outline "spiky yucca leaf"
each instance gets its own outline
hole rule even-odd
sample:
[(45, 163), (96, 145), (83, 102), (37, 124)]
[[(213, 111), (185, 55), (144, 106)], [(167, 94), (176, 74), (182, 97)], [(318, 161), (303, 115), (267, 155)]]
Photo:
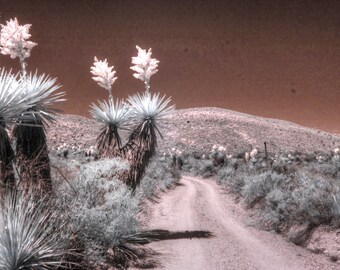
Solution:
[(94, 103), (90, 106), (91, 108), (90, 112), (94, 119), (95, 119), (100, 123), (101, 123), (105, 125), (112, 125), (117, 127), (118, 128), (122, 128), (128, 119), (129, 117), (129, 111), (127, 106), (126, 103), (121, 100), (117, 99), (115, 103), (111, 98), (109, 102), (105, 101), (100, 101), (98, 100), (99, 105), (94, 104)]
[(98, 137), (96, 141), (100, 156), (111, 157), (118, 155), (122, 146), (121, 143), (121, 139), (118, 130), (120, 129), (124, 129), (128, 119), (129, 119), (129, 110), (126, 104), (122, 101), (117, 99), (115, 103), (111, 98), (109, 102), (105, 101), (98, 101), (99, 105), (93, 104), (92, 103), (90, 113), (92, 114), (93, 118), (103, 125), (101, 132)]
[(127, 99), (131, 106), (132, 122), (137, 125), (129, 137), (128, 143), (123, 149), (124, 156), (131, 162), (130, 171), (122, 173), (121, 177), (134, 191), (138, 185), (143, 175), (144, 175), (145, 169), (149, 162), (150, 158), (154, 156), (157, 143), (157, 133), (162, 137), (161, 133), (159, 129), (163, 122), (165, 116), (174, 111), (174, 105), (169, 105), (171, 99), (169, 98), (165, 99), (165, 96), (161, 97), (157, 94), (152, 95), (146, 92), (142, 95), (138, 94), (130, 97)]
[(66, 217), (60, 217), (52, 208), (50, 202), (45, 199), (37, 199), (30, 193), (27, 195), (17, 192), (7, 194), (1, 206), (0, 231), (0, 269), (12, 270), (25, 269), (55, 269), (62, 265), (64, 256), (70, 253), (67, 249), (69, 237), (66, 226)]
[(23, 113), (29, 106), (27, 103), (27, 97), (21, 95), (23, 87), (21, 80), (17, 80), (19, 73), (13, 75), (10, 70), (8, 73), (5, 69), (1, 69), (0, 76), (0, 125), (5, 128), (9, 124), (14, 123), (19, 116), (23, 114)]
[(174, 105), (168, 105), (171, 101), (170, 97), (166, 98), (166, 96), (160, 97), (160, 93), (153, 94), (153, 95), (146, 92), (142, 94), (137, 94), (129, 97), (128, 100), (131, 106), (131, 119), (133, 119), (134, 123), (139, 124), (143, 123), (148, 120), (152, 126), (159, 132), (159, 127), (162, 123), (165, 116), (174, 111), (175, 107)]
[[(25, 97), (30, 108), (30, 113), (33, 117), (27, 121), (29, 125), (33, 118), (38, 114), (41, 116), (42, 122), (44, 126), (48, 126), (48, 122), (53, 121), (55, 114), (60, 111), (52, 106), (57, 103), (65, 101), (64, 96), (66, 92), (55, 92), (62, 86), (57, 84), (56, 83), (56, 78), (52, 78), (44, 74), (38, 76), (37, 72), (33, 74), (31, 72), (27, 77), (23, 79), (22, 86), (23, 84), (23, 90), (21, 94), (22, 97)], [(24, 119), (18, 119), (22, 121)]]

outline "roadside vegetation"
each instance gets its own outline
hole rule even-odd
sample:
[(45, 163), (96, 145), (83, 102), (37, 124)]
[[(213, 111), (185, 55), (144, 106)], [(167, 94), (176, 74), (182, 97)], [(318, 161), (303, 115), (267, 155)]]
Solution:
[(232, 194), (236, 200), (252, 211), (253, 224), (267, 230), (271, 230), (285, 235), (296, 244), (304, 245), (315, 228), (320, 225), (328, 225), (334, 227), (340, 227), (340, 153), (338, 147), (327, 153), (318, 152), (308, 153), (297, 152), (273, 154), (255, 149), (251, 151), (234, 156), (228, 154), (226, 148), (219, 146), (214, 146), (209, 153), (198, 152), (183, 154), (174, 148), (168, 155), (172, 157), (177, 167), (181, 168), (183, 172), (206, 178), (212, 177)]

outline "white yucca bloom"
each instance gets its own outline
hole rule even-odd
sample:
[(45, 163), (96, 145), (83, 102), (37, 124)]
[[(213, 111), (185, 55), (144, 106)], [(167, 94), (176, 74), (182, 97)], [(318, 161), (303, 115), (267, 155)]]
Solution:
[(136, 123), (141, 123), (145, 121), (149, 121), (156, 126), (160, 120), (162, 120), (165, 116), (174, 111), (175, 107), (174, 105), (169, 105), (171, 98), (165, 99), (165, 94), (162, 98), (158, 93), (151, 95), (147, 93), (142, 94), (137, 94), (129, 97), (128, 100), (131, 106), (131, 113), (133, 121), (138, 122)]
[(105, 125), (110, 125), (118, 127), (116, 128), (121, 128), (124, 123), (126, 123), (129, 118), (129, 111), (125, 102), (122, 101), (117, 99), (115, 103), (111, 98), (109, 102), (105, 101), (98, 101), (99, 105), (97, 105), (93, 103), (90, 107), (90, 112), (94, 119), (95, 119), (100, 123), (104, 124)]
[(245, 154), (245, 160), (248, 164), (248, 162), (250, 159), (250, 155), (247, 151)]
[(227, 151), (226, 150), (226, 148), (222, 146), (219, 146), (218, 149), (218, 151), (223, 152)]
[(258, 151), (255, 147), (249, 154), (250, 155), (250, 159), (251, 157), (252, 159), (256, 157), (258, 153)]
[(22, 61), (30, 56), (31, 51), (33, 47), (37, 45), (37, 43), (28, 40), (31, 36), (29, 32), (31, 25), (29, 24), (23, 25), (19, 25), (17, 18), (6, 21), (6, 25), (1, 25), (0, 43), (1, 47), (1, 53), (4, 55), (10, 55), (11, 58), (18, 58)]
[(98, 58), (94, 56), (94, 63), (92, 67), (90, 72), (94, 75), (92, 79), (97, 82), (98, 85), (109, 91), (109, 94), (111, 98), (112, 96), (112, 86), (115, 81), (116, 81), (117, 77), (115, 77), (116, 71), (114, 70), (114, 66), (109, 67), (108, 64), (107, 59), (103, 60), (105, 61), (98, 60)]
[(143, 49), (142, 49), (138, 46), (136, 46), (138, 53), (137, 57), (132, 57), (132, 64), (134, 65), (129, 68), (137, 73), (132, 74), (137, 79), (141, 80), (145, 83), (147, 92), (149, 91), (149, 87), (150, 77), (159, 71), (157, 69), (159, 61), (155, 58), (151, 58), (152, 53), (151, 48), (147, 51)]

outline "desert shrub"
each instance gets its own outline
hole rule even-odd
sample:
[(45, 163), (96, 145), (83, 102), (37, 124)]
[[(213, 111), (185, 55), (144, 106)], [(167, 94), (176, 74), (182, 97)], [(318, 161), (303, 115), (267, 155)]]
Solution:
[(81, 247), (84, 256), (84, 264), (105, 262), (108, 249), (123, 245), (126, 237), (138, 231), (138, 223), (137, 218), (139, 210), (137, 197), (133, 197), (130, 189), (115, 177), (116, 171), (128, 169), (126, 164), (117, 159), (104, 159), (99, 161), (82, 165), (79, 173), (75, 180), (71, 182), (71, 186), (65, 183), (58, 188), (57, 193), (59, 208), (63, 209), (69, 216), (70, 224), (73, 229), (78, 231), (76, 247)]
[(308, 166), (310, 172), (314, 174), (319, 174), (317, 175), (323, 176), (330, 177), (334, 179), (337, 179), (340, 174), (340, 160), (335, 159), (331, 159), (333, 160), (330, 160), (326, 163), (319, 164), (318, 162), (314, 162)]
[(273, 229), (277, 232), (281, 232), (291, 225), (292, 213), (294, 210), (295, 204), (291, 192), (288, 192), (279, 188), (275, 188), (268, 193), (266, 197), (266, 207), (263, 214), (262, 218), (263, 218), (261, 222), (264, 227), (268, 229)]
[(297, 208), (296, 218), (302, 221), (306, 221), (318, 225), (322, 223), (328, 223), (332, 220), (333, 216), (332, 210), (333, 204), (334, 198), (333, 200), (334, 185), (327, 179), (319, 177), (309, 177), (308, 175), (301, 173), (296, 176), (298, 181), (299, 186), (293, 191), (293, 195)]
[(251, 207), (257, 202), (265, 198), (272, 190), (280, 188), (283, 189), (287, 189), (286, 182), (287, 179), (285, 175), (280, 175), (276, 173), (269, 172), (265, 172), (257, 175), (249, 176), (245, 177), (244, 182), (245, 183), (242, 190), (242, 195), (247, 206)]
[(139, 190), (140, 197), (151, 198), (157, 193), (158, 189), (159, 190), (163, 191), (171, 187), (180, 180), (180, 172), (178, 168), (172, 162), (172, 157), (157, 157), (152, 159), (147, 169), (144, 177), (141, 183), (141, 187)]
[(190, 173), (190, 174), (195, 176), (199, 175), (200, 167), (201, 160), (195, 158), (191, 156), (185, 156), (184, 159), (182, 169), (184, 171)]
[(207, 178), (213, 176), (211, 175), (215, 174), (214, 161), (210, 160), (200, 160), (199, 165), (199, 175), (202, 175), (203, 178)]
[(235, 173), (236, 173), (234, 168), (227, 166), (229, 167), (224, 167), (219, 170), (217, 174), (217, 181), (221, 184), (227, 184), (230, 180), (231, 182), (231, 178), (235, 177)]
[(275, 172), (279, 174), (293, 174), (298, 170), (295, 163), (287, 158), (281, 156), (274, 163), (273, 161), (272, 167), (271, 169)]

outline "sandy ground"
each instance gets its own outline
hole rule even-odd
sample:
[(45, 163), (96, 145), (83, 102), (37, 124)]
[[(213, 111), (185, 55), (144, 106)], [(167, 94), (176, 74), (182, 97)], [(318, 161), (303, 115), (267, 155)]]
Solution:
[(233, 202), (214, 181), (184, 176), (181, 181), (182, 185), (162, 197), (160, 203), (154, 205), (149, 224), (150, 229), (165, 229), (173, 231), (181, 231), (208, 230), (212, 232), (214, 237), (206, 239), (191, 239), (169, 240), (152, 243), (148, 246), (161, 254), (156, 257), (158, 264), (157, 269), (190, 269), (194, 270), (209, 269), (288, 269), (302, 270), (307, 269), (339, 269), (339, 264), (330, 261), (326, 258), (312, 253), (302, 248), (287, 242), (280, 237), (269, 232), (259, 231), (251, 227), (247, 227), (244, 222), (245, 214), (241, 207)]

